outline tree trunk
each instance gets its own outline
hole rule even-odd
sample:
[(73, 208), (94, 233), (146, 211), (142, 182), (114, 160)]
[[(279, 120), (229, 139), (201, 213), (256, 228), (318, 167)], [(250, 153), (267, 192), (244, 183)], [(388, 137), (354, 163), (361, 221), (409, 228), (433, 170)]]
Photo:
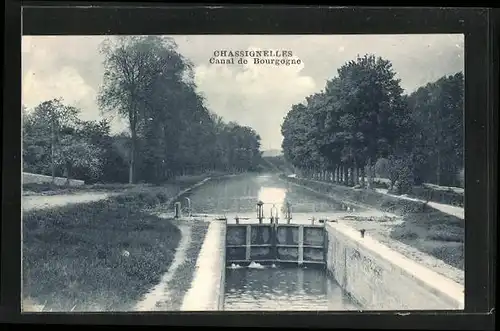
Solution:
[(373, 186), (374, 179), (373, 174), (373, 167), (372, 160), (370, 157), (367, 162), (368, 178), (368, 188), (372, 188)]
[[(54, 118), (52, 118), (51, 121), (51, 170), (52, 180), (52, 184), (55, 184), (55, 127)], [(52, 117), (54, 116), (53, 114)]]
[(130, 153), (129, 172), (129, 184), (134, 184), (136, 180), (136, 173), (135, 169), (136, 163), (136, 159), (137, 137), (137, 111), (135, 103), (132, 98), (131, 103), (131, 109), (129, 109), (129, 121), (131, 132), (131, 149)]
[(360, 183), (360, 171), (359, 166), (356, 162), (355, 169), (355, 185), (359, 185)]
[(71, 175), (71, 169), (72, 167), (70, 162), (66, 162), (66, 186), (69, 186), (70, 185)]
[(350, 183), (351, 186), (355, 186), (356, 182), (355, 176), (356, 178), (355, 168), (353, 164), (350, 169), (351, 170)]
[(361, 166), (361, 186), (364, 188), (366, 184), (366, 180), (364, 179), (366, 179), (365, 168), (364, 166)]
[(441, 184), (441, 154), (438, 148), (437, 155), (437, 162), (436, 179), (436, 183), (439, 187)]
[(135, 180), (135, 163), (136, 145), (136, 141), (137, 137), (136, 136), (136, 131), (134, 127), (132, 130), (132, 138), (130, 154), (129, 171), (129, 184), (133, 184)]
[(350, 186), (351, 178), (350, 170), (350, 166), (348, 165), (346, 165), (345, 169), (346, 173), (346, 177), (345, 182), (346, 180), (346, 186)]

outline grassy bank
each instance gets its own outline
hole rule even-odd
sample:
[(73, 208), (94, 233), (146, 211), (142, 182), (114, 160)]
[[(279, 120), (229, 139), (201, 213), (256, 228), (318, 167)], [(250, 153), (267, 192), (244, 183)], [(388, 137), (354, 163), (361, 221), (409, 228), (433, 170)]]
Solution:
[(35, 183), (23, 184), (23, 196), (36, 195), (48, 195), (73, 194), (89, 192), (115, 192), (119, 193), (124, 192), (138, 192), (150, 189), (161, 188), (167, 186), (175, 186), (182, 190), (208, 177), (216, 177), (223, 176), (223, 173), (214, 172), (205, 174), (180, 176), (160, 185), (156, 185), (144, 183), (138, 184), (126, 184), (122, 183), (104, 184), (90, 184), (78, 186), (60, 186), (49, 183)]
[[(430, 184), (425, 183), (421, 185), (416, 185), (412, 187), (410, 192), (407, 193), (407, 196), (425, 201), (429, 200), (429, 201), (463, 207), (464, 203), (464, 192), (463, 188), (451, 187), (446, 187)], [(373, 183), (375, 188), (390, 189), (390, 181), (386, 179), (376, 178)]]
[(403, 222), (391, 229), (389, 236), (393, 239), (413, 247), (420, 251), (435, 257), (456, 268), (464, 270), (464, 251), (465, 221), (459, 218), (431, 208), (420, 202), (400, 199), (379, 193), (373, 190), (361, 189), (354, 189), (349, 187), (316, 181), (304, 179), (281, 177), (291, 182), (306, 186), (331, 197), (335, 200), (361, 204), (379, 210), (392, 213), (400, 216)]
[(23, 213), (23, 298), (30, 298), (36, 303), (45, 305), (44, 311), (64, 311), (113, 310), (130, 309), (167, 270), (172, 260), (180, 239), (180, 230), (169, 221), (143, 211), (147, 208), (152, 208), (169, 200), (181, 190), (202, 179), (190, 177), (179, 180), (176, 184), (165, 185), (161, 187), (141, 186), (130, 187), (128, 191), (118, 196), (95, 202), (71, 205), (50, 209), (30, 211)]

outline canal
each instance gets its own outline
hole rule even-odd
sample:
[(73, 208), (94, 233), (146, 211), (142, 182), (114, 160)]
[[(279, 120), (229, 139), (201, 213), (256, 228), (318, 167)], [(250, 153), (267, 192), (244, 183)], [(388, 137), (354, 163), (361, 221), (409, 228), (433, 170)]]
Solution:
[[(360, 309), (341, 289), (337, 283), (325, 274), (324, 270), (313, 268), (288, 268), (264, 267), (254, 263), (248, 267), (241, 267), (237, 265), (227, 266), (226, 273), (225, 295), (224, 310), (356, 310)], [(286, 200), (292, 205), (293, 222), (310, 222), (311, 217), (319, 218), (334, 217), (347, 210), (352, 211), (353, 207), (343, 203), (324, 199), (308, 191), (281, 180), (275, 176), (269, 175), (243, 175), (221, 179), (215, 179), (196, 189), (190, 196), (194, 213), (202, 213), (224, 215), (228, 218), (228, 222), (234, 222), (234, 216), (251, 218), (244, 222), (256, 222), (256, 203), (259, 199), (264, 202), (264, 215), (269, 218), (273, 204), (279, 211)]]

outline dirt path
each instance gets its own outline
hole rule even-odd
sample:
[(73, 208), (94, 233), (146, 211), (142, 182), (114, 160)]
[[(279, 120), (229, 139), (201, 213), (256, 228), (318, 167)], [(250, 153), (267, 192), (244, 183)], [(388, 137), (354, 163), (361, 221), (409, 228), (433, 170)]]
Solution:
[(182, 236), (178, 246), (173, 260), (167, 272), (162, 277), (159, 284), (153, 287), (144, 297), (141, 301), (136, 304), (134, 311), (168, 311), (170, 307), (169, 303), (170, 301), (170, 293), (168, 285), (172, 280), (178, 268), (184, 263), (187, 250), (191, 241), (191, 228), (189, 225), (177, 224)]
[[(426, 203), (433, 208), (448, 214), (459, 218), (464, 219), (464, 208), (430, 201)], [(425, 203), (426, 201), (419, 199), (406, 196), (403, 195), (401, 196), (389, 194), (387, 189), (376, 189), (377, 192), (393, 197), (400, 199)]]
[(58, 207), (70, 204), (88, 202), (102, 200), (117, 194), (117, 193), (89, 192), (88, 193), (74, 194), (66, 194), (46, 196), (22, 196), (22, 210), (26, 211), (38, 209), (42, 209), (54, 207)]

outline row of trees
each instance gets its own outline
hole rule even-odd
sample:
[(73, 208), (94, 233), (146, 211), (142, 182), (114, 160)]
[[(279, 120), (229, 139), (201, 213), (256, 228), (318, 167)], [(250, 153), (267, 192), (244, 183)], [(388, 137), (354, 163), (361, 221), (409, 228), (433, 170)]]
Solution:
[(365, 55), (343, 65), (338, 71), (338, 75), (327, 82), (325, 89), (306, 98), (305, 102), (293, 106), (286, 116), (281, 129), (284, 138), (282, 145), (285, 158), (304, 175), (319, 177), (352, 185), (365, 186), (365, 175), (370, 186), (375, 174), (375, 164), (386, 163), (385, 177), (391, 180), (392, 188), (396, 183), (399, 191), (408, 191), (413, 185), (428, 182), (440, 185), (459, 185), (458, 173), (463, 169), (463, 76), (461, 72), (426, 85), (409, 95), (404, 94), (390, 61), (371, 55)]
[(129, 126), (129, 134), (111, 135), (108, 121), (81, 121), (78, 117), (78, 109), (64, 104), (60, 99), (43, 102), (30, 112), (24, 111), (23, 140), (24, 170), (44, 174), (75, 176), (90, 181), (134, 183), (140, 181), (158, 183), (177, 175), (199, 173), (209, 171), (239, 172), (257, 170), (261, 160), (260, 137), (253, 129), (230, 122), (226, 123), (218, 116), (207, 109), (203, 97), (196, 91), (191, 63), (177, 52), (177, 45), (169, 38), (157, 36), (123, 36), (106, 39), (101, 46), (105, 71), (97, 102), (103, 113), (125, 117)]

